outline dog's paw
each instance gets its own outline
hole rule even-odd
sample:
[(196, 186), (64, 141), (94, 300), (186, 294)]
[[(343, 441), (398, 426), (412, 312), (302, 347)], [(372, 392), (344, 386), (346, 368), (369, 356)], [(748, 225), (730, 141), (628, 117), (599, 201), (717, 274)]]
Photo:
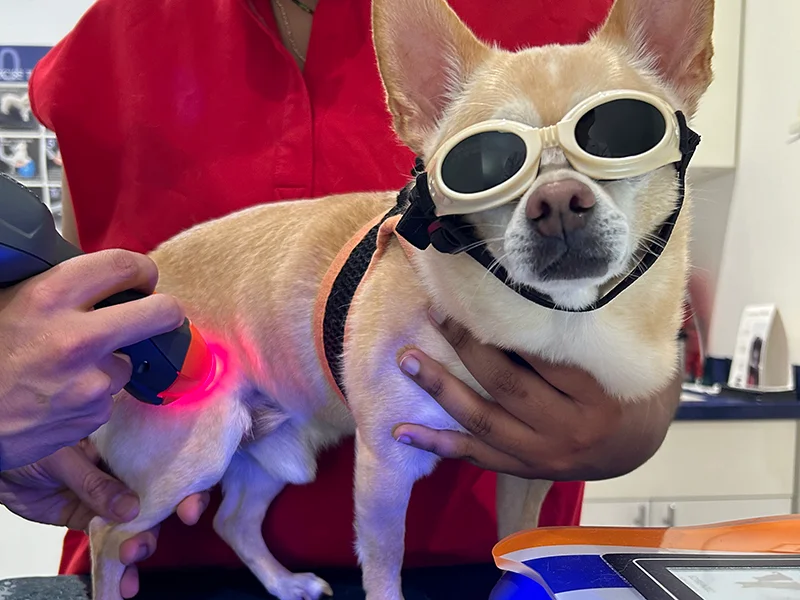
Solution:
[(324, 596), (333, 596), (333, 592), (329, 584), (325, 581), (311, 573), (301, 573), (297, 574), (292, 574), (276, 582), (273, 589), (268, 591), (281, 600), (319, 600)]

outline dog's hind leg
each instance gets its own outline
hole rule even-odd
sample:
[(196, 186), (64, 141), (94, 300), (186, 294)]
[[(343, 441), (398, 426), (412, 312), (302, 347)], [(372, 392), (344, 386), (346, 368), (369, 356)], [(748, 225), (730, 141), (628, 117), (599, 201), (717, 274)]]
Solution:
[(90, 525), (90, 535), (94, 600), (121, 600), (119, 587), (124, 570), (119, 554), (120, 546), (124, 541), (157, 525), (175, 511), (179, 503), (192, 494), (210, 489), (221, 480), (249, 425), (249, 416), (234, 391), (226, 391), (207, 398), (201, 402), (153, 407), (128, 398), (118, 399), (110, 420), (92, 436), (92, 440), (114, 474), (138, 494), (140, 502), (139, 515), (130, 523), (111, 523), (96, 517)]
[(125, 567), (120, 561), (120, 547), (123, 542), (158, 525), (173, 513), (181, 501), (189, 495), (209, 488), (219, 481), (221, 474), (212, 480), (206, 479), (203, 474), (199, 474), (198, 485), (191, 488), (180, 486), (172, 486), (170, 490), (165, 479), (145, 491), (139, 490), (141, 506), (139, 515), (130, 522), (121, 524), (108, 522), (100, 517), (95, 517), (90, 524), (89, 530), (92, 564), (92, 574), (93, 600), (122, 600), (120, 593), (120, 585)]
[(160, 523), (171, 514), (172, 510), (165, 507), (160, 511), (146, 511), (140, 512), (139, 516), (131, 522), (123, 524), (111, 523), (100, 517), (96, 517), (90, 522), (89, 531), (91, 553), (92, 573), (93, 600), (123, 600), (120, 591), (120, 585), (125, 567), (120, 561), (119, 551), (122, 543), (133, 536), (148, 530)]
[(262, 533), (262, 524), (270, 504), (287, 483), (302, 484), (313, 480), (316, 470), (315, 448), (306, 441), (306, 436), (290, 422), (286, 422), (273, 432), (235, 455), (222, 481), (223, 500), (214, 520), (214, 529), (271, 594), (281, 600), (317, 600), (324, 595), (329, 596), (333, 593), (328, 583), (311, 573), (292, 573), (281, 564), (268, 549)]
[(185, 485), (177, 478), (170, 478), (170, 474), (165, 471), (145, 489), (137, 490), (140, 497), (140, 513), (135, 519), (127, 523), (111, 523), (100, 517), (95, 517), (90, 524), (89, 531), (92, 565), (93, 600), (121, 600), (120, 585), (125, 568), (120, 561), (120, 546), (127, 540), (158, 525), (173, 513), (180, 502), (190, 495), (212, 487), (222, 477), (222, 472), (195, 472), (197, 479), (195, 484), (190, 486)]

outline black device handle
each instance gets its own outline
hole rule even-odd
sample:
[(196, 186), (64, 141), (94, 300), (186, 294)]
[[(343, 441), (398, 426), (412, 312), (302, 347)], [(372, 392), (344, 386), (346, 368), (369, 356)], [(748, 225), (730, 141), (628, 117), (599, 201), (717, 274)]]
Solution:
[(0, 288), (9, 287), (43, 272), (62, 262), (83, 254), (81, 250), (68, 242), (58, 234), (51, 212), (30, 190), (8, 176), (0, 174)]
[[(32, 191), (8, 176), (0, 174), (0, 288), (7, 288), (38, 275), (63, 262), (84, 254), (81, 250), (64, 239), (58, 232), (51, 212), (35, 195)], [(187, 318), (177, 330), (156, 336), (120, 350), (131, 358), (133, 369), (133, 377), (125, 389), (140, 401), (161, 405), (160, 393), (169, 388), (177, 378), (190, 344), (192, 335), (189, 322)], [(113, 295), (95, 305), (95, 308), (103, 308), (145, 298), (147, 294), (134, 290), (126, 290)]]
[[(84, 254), (80, 249), (63, 238), (57, 231), (51, 211), (28, 189), (5, 174), (0, 181), (0, 288), (7, 288), (40, 274), (61, 263)], [(96, 308), (107, 307), (144, 298), (147, 294), (134, 290), (127, 290), (116, 294), (98, 303)]]

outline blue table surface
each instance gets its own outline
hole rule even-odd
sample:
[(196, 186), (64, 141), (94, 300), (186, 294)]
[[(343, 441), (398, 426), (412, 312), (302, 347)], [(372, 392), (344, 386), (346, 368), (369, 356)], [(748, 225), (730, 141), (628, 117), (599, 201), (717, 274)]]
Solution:
[(703, 400), (681, 402), (676, 417), (677, 421), (708, 420), (765, 420), (769, 419), (800, 420), (800, 401), (792, 400), (745, 399), (738, 396), (726, 395), (724, 391), (720, 395), (712, 396), (704, 396)]

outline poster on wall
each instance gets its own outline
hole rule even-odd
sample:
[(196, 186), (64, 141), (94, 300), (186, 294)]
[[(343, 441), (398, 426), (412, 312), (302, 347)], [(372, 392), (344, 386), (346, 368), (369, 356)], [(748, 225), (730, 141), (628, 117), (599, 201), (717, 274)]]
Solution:
[(38, 122), (32, 112), (28, 92), (28, 82), (34, 66), (51, 48), (44, 46), (0, 46), (0, 171), (11, 176), (34, 192), (50, 209), (60, 231), (61, 225), (61, 156), (55, 135)]

